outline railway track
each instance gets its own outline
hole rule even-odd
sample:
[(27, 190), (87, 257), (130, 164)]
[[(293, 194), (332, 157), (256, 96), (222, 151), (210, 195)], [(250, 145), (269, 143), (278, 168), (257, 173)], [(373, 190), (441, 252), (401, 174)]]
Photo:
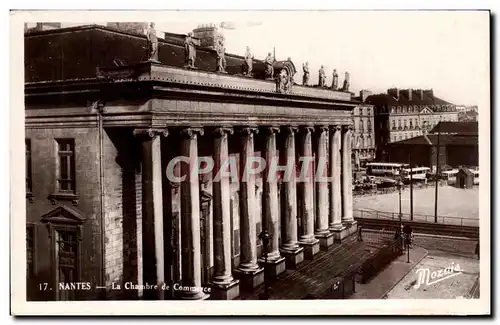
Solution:
[[(403, 225), (409, 225), (412, 229), (414, 233), (422, 233), (443, 236), (449, 236), (470, 238), (475, 239), (479, 238), (479, 227), (475, 226), (464, 226), (444, 224), (416, 221), (403, 220)], [(399, 220), (365, 218), (357, 217), (355, 219), (359, 225), (366, 229), (385, 230), (395, 230), (399, 225)]]

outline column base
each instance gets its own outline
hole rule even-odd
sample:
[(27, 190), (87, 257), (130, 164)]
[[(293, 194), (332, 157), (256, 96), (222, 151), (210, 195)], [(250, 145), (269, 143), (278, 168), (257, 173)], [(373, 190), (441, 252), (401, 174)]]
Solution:
[(281, 257), (276, 260), (268, 260), (266, 265), (265, 259), (264, 258), (260, 258), (259, 257), (258, 262), (264, 265), (267, 270), (268, 274), (271, 278), (275, 278), (286, 270), (286, 264), (285, 257)]
[(320, 249), (324, 250), (328, 250), (328, 249), (334, 242), (334, 235), (328, 231), (328, 232), (316, 235), (315, 237), (319, 240), (320, 245)]
[(286, 269), (296, 269), (297, 265), (304, 261), (304, 248), (302, 247), (298, 247), (297, 249), (293, 250), (280, 250), (281, 253), (285, 258)]
[(257, 269), (249, 271), (237, 269), (234, 272), (234, 277), (240, 280), (240, 287), (244, 290), (251, 290), (255, 288), (264, 283), (264, 270), (262, 267), (258, 267)]
[(240, 280), (234, 279), (232, 281), (226, 284), (225, 284), (210, 282), (210, 284), (212, 288), (211, 295), (212, 299), (219, 300), (232, 300), (238, 297), (239, 295), (239, 284)]
[(315, 254), (316, 255), (320, 250), (320, 244), (318, 239), (314, 239), (314, 240), (306, 242), (300, 242), (299, 240), (299, 245), (303, 247), (304, 249), (304, 255), (305, 259), (312, 260)]
[(330, 230), (332, 233), (334, 238), (334, 242), (339, 243), (341, 243), (343, 239), (344, 239), (357, 232), (357, 221), (353, 222), (347, 223), (343, 223), (341, 226), (330, 228)]
[(210, 295), (206, 293), (202, 292), (198, 292), (194, 294), (189, 293), (189, 294), (184, 293), (186, 292), (182, 292), (179, 296), (180, 300), (206, 300), (210, 298)]

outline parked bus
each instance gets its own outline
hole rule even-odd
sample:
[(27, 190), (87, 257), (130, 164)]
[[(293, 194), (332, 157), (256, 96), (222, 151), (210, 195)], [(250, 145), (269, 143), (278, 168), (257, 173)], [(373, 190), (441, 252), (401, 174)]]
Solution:
[(396, 163), (372, 162), (366, 164), (367, 168), (367, 175), (377, 175), (392, 176), (398, 176), (401, 169), (409, 167), (409, 164), (401, 163)]
[(402, 169), (402, 175), (404, 178), (404, 180), (408, 181), (411, 179), (413, 180), (426, 181), (428, 173), (430, 173), (431, 169), (427, 167), (415, 167), (410, 169), (408, 168)]
[(475, 170), (471, 170), (471, 171), (474, 175), (474, 180), (473, 184), (476, 185), (480, 184), (479, 183), (479, 170), (477, 169)]
[(447, 181), (448, 185), (454, 185), (456, 182), (456, 178), (458, 171), (458, 169), (451, 169), (453, 170), (449, 170), (441, 172), (441, 178)]

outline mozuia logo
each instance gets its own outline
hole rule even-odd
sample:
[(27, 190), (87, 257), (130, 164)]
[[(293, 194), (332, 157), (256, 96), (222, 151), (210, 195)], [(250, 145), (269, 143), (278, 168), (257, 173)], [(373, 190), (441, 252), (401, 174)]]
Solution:
[(458, 275), (462, 274), (462, 270), (459, 265), (453, 262), (449, 267), (435, 271), (431, 272), (429, 268), (420, 268), (416, 270), (417, 276), (417, 282), (414, 286), (415, 290), (419, 288), (423, 285), (430, 285), (435, 284)]

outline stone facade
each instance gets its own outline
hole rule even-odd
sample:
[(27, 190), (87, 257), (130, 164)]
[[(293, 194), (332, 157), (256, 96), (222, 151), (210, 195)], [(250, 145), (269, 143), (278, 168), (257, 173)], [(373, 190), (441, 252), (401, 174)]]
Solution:
[(392, 88), (387, 90), (387, 94), (380, 94), (367, 96), (366, 103), (373, 105), (375, 110), (375, 139), (377, 160), (384, 160), (388, 159), (387, 144), (420, 136), (429, 132), (435, 125), (441, 121), (458, 121), (458, 113), (454, 105), (435, 96), (433, 90), (415, 89), (402, 89)]
[(374, 109), (373, 105), (365, 104), (361, 104), (353, 109), (353, 142), (352, 146), (354, 155), (353, 159), (354, 159), (353, 163), (356, 169), (365, 163), (375, 159), (375, 140), (374, 117)]
[[(37, 263), (29, 283), (48, 282), (55, 288), (60, 281), (90, 282), (92, 289), (69, 295), (57, 289), (42, 297), (29, 295), (28, 299), (57, 300), (90, 299), (234, 299), (243, 290), (250, 290), (263, 282), (263, 265), (277, 275), (307, 259), (352, 233), (356, 226), (352, 213), (352, 109), (357, 105), (346, 92), (300, 87), (285, 95), (277, 93), (273, 82), (198, 70), (193, 71), (150, 62), (143, 62), (107, 69), (99, 68), (96, 78), (26, 82), (26, 134), (32, 171), (27, 180), (31, 187), (27, 197), (27, 222), (35, 227), (37, 244), (33, 249)], [(276, 159), (283, 165), (290, 161), (293, 171), (305, 169), (309, 176), (317, 176), (318, 171), (328, 177), (317, 182), (311, 177), (296, 182), (273, 178), (271, 161)], [(240, 177), (248, 158), (265, 157), (267, 168), (243, 181)], [(200, 157), (215, 161), (215, 170), (211, 173), (191, 174)], [(226, 176), (216, 181), (215, 173), (224, 161), (235, 161), (230, 167), (237, 177)], [(171, 290), (123, 290), (127, 283), (168, 286)], [(180, 182), (167, 178), (169, 165), (186, 178)], [(270, 244), (264, 248), (259, 235), (264, 229), (270, 233)], [(74, 250), (65, 253), (60, 241), (67, 241)], [(181, 164), (171, 164), (178, 157), (189, 158)], [(179, 286), (204, 290), (177, 290)], [(68, 181), (73, 186), (70, 192), (65, 186)], [(309, 165), (303, 158), (313, 158)]]

